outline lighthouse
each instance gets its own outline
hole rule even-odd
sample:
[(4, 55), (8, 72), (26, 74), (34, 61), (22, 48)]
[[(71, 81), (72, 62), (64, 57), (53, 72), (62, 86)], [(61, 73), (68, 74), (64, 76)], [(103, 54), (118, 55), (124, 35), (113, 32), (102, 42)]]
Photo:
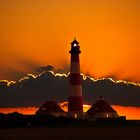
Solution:
[(70, 67), (69, 84), (69, 91), (68, 108), (68, 113), (70, 117), (75, 118), (83, 118), (83, 105), (82, 88), (81, 84), (80, 67), (80, 63), (79, 54), (81, 53), (79, 43), (75, 38), (71, 43), (71, 50), (69, 52), (71, 55)]

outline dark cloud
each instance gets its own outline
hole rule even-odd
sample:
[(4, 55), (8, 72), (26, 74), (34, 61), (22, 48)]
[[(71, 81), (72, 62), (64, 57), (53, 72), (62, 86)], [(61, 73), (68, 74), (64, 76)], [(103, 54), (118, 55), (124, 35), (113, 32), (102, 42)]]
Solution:
[(37, 72), (40, 73), (49, 71), (53, 71), (57, 73), (68, 73), (69, 72), (69, 68), (68, 65), (64, 64), (65, 65), (61, 68), (55, 68), (54, 66), (50, 65), (44, 66), (37, 69)]
[[(0, 84), (0, 107), (12, 107), (33, 106), (39, 106), (44, 102), (49, 99), (53, 99), (57, 101), (57, 102), (66, 101), (68, 97), (68, 83), (69, 83), (68, 79), (69, 78), (64, 75), (63, 76), (57, 75), (52, 74), (54, 73), (48, 72), (47, 71), (37, 76), (35, 76), (31, 74), (26, 77), (15, 83), (14, 82), (10, 83), (7, 81), (1, 81)], [(100, 96), (104, 96), (106, 100), (108, 100), (110, 104), (122, 105), (129, 106), (140, 106), (140, 86), (132, 83), (126, 83), (122, 81), (121, 81), (117, 83), (111, 79), (107, 79), (93, 80), (90, 78), (86, 78), (86, 80), (82, 80), (83, 90), (84, 102), (93, 104)]]
[(52, 71), (56, 68), (54, 66), (50, 65), (42, 67), (41, 66), (38, 70), (37, 68), (37, 72), (41, 73), (44, 72), (48, 71)]

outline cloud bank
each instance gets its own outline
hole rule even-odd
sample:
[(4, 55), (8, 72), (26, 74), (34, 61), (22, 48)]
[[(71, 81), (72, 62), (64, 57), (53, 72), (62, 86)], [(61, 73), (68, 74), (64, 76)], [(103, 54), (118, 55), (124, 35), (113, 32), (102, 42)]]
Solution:
[[(52, 99), (58, 102), (60, 102), (67, 101), (68, 97), (68, 92), (69, 76), (65, 74), (60, 74), (48, 71), (43, 71), (42, 73), (36, 76), (31, 74), (28, 74), (28, 76), (16, 82), (13, 81), (9, 82), (5, 80), (0, 81), (0, 107), (19, 107), (34, 106), (38, 107), (39, 106), (44, 102), (49, 99)], [(93, 104), (100, 96), (104, 96), (104, 97), (109, 103), (113, 105), (134, 106), (140, 106), (140, 85), (138, 84), (122, 81), (115, 81), (110, 78), (106, 78), (95, 80), (93, 78), (84, 76), (85, 75), (81, 75), (83, 90), (84, 103)]]

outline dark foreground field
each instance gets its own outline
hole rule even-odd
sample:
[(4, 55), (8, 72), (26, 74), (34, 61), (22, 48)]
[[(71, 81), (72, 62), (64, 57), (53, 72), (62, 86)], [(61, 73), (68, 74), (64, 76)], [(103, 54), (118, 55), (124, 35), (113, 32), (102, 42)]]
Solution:
[(1, 114), (0, 117), (0, 140), (140, 140), (140, 120), (135, 121), (131, 120), (127, 121), (124, 119), (120, 119), (112, 120), (110, 119), (91, 121), (74, 119), (61, 116), (62, 117), (56, 117), (46, 114), (48, 115), (25, 115), (17, 113), (14, 113), (10, 114)]
[(97, 126), (95, 127), (81, 127), (75, 127), (57, 128), (38, 127), (30, 128), (6, 128), (0, 129), (0, 140), (140, 140), (140, 127), (138, 126), (126, 126), (124, 127), (120, 126), (110, 127), (106, 126), (106, 127)]

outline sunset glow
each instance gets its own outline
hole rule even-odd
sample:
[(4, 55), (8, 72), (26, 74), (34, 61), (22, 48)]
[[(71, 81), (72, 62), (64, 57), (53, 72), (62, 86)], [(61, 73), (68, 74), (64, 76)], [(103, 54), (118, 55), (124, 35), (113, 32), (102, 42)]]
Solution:
[(39, 109), (36, 107), (18, 107), (14, 108), (0, 108), (0, 113), (4, 113), (4, 114), (16, 112), (28, 115), (31, 114), (35, 114), (35, 112)]
[(131, 119), (140, 120), (140, 107), (128, 107), (116, 105), (112, 105), (112, 106), (118, 113), (118, 114), (122, 116), (126, 116), (127, 119)]
[[(126, 119), (137, 120), (139, 120), (140, 118), (140, 107), (128, 107), (116, 105), (112, 105), (113, 108), (117, 111), (120, 116), (126, 116)], [(18, 112), (20, 113), (29, 115), (30, 114), (35, 114), (35, 112), (39, 109), (36, 107), (21, 107), (23, 108), (18, 107), (16, 108), (0, 108), (0, 112), (3, 113), (8, 114), (6, 113)], [(62, 102), (64, 103), (59, 103), (59, 104), (63, 110), (67, 112), (68, 108), (67, 107), (67, 102)], [(85, 104), (83, 105), (84, 111), (85, 112), (92, 106), (90, 105)]]

